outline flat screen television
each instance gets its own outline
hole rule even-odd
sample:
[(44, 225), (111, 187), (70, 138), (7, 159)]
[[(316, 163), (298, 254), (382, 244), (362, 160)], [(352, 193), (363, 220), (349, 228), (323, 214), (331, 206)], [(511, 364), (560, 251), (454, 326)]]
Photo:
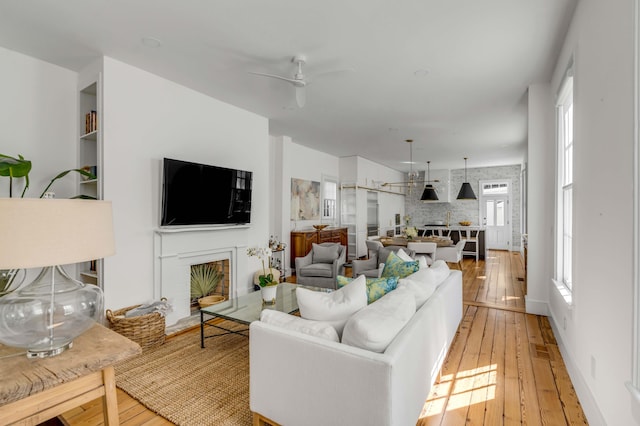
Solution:
[(245, 224), (250, 222), (251, 208), (252, 172), (165, 158), (163, 162), (161, 216), (161, 227), (177, 226), (236, 224)]

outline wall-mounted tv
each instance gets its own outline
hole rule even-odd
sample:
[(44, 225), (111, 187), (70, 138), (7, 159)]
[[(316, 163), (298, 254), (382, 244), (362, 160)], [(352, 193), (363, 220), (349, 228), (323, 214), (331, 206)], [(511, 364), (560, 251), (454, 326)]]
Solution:
[(163, 162), (161, 221), (160, 226), (216, 225), (225, 224), (245, 224), (250, 222), (251, 206), (252, 172), (165, 158)]

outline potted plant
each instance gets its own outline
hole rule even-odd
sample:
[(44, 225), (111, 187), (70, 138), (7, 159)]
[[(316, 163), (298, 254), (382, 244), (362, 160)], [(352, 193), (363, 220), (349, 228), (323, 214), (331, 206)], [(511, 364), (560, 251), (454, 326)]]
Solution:
[[(264, 303), (273, 304), (276, 298), (278, 281), (274, 277), (274, 272), (271, 266), (271, 260), (272, 250), (268, 247), (253, 247), (247, 249), (247, 256), (256, 256), (261, 260), (262, 266), (262, 273), (258, 277), (258, 283), (261, 289), (262, 297)], [(268, 268), (265, 267), (265, 261), (267, 261)]]
[(220, 302), (224, 300), (224, 296), (212, 296), (223, 277), (223, 274), (216, 268), (207, 262), (206, 264), (192, 265), (191, 270), (190, 288), (192, 301), (197, 301), (201, 308)]
[[(9, 177), (9, 198), (13, 197), (13, 180), (19, 178), (25, 178), (25, 185), (19, 198), (24, 198), (26, 192), (29, 187), (29, 174), (32, 168), (32, 163), (19, 154), (17, 159), (0, 153), (0, 176)], [(0, 270), (0, 297), (9, 293), (20, 287), (25, 275), (18, 270)], [(45, 194), (54, 182), (72, 172), (77, 172), (90, 179), (97, 178), (92, 173), (79, 169), (71, 169), (62, 172), (55, 176), (41, 193), (39, 198), (43, 198)], [(86, 196), (77, 196), (76, 198), (91, 198)]]

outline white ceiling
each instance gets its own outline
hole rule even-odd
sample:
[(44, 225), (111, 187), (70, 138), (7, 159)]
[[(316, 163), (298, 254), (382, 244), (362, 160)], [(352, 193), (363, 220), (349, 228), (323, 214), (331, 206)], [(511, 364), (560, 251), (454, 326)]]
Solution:
[[(413, 138), (414, 169), (424, 169), (428, 159), (432, 169), (465, 167), (463, 157), (469, 156), (468, 167), (521, 163), (526, 148), (527, 126), (527, 88), (531, 83), (548, 82), (577, 0), (328, 0), (311, 2), (300, 0), (4, 0), (0, 2), (0, 45), (76, 71), (104, 54), (270, 119), (270, 134), (290, 136), (297, 143), (338, 156), (359, 155), (399, 170), (408, 170), (409, 146), (402, 141)], [(351, 68), (355, 71), (325, 75), (308, 86), (306, 107), (297, 109), (293, 87), (287, 82), (251, 75), (249, 71), (293, 76), (294, 66), (290, 61), (294, 54), (305, 54), (308, 60), (304, 70), (307, 76), (327, 70)], [(141, 41), (145, 36), (162, 41), (159, 48), (148, 47)]]

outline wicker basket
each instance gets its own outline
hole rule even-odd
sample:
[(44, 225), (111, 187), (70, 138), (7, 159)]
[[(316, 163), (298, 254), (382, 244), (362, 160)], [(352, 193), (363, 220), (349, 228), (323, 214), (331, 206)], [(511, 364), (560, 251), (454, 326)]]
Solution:
[(206, 296), (198, 299), (198, 303), (201, 309), (221, 302), (225, 300), (225, 297), (221, 295), (209, 295), (211, 296)]
[(136, 305), (113, 311), (107, 309), (106, 314), (108, 321), (109, 319), (111, 329), (139, 344), (143, 350), (153, 348), (162, 345), (165, 340), (165, 317), (156, 312), (144, 315), (129, 318), (123, 317), (127, 312), (142, 305)]

